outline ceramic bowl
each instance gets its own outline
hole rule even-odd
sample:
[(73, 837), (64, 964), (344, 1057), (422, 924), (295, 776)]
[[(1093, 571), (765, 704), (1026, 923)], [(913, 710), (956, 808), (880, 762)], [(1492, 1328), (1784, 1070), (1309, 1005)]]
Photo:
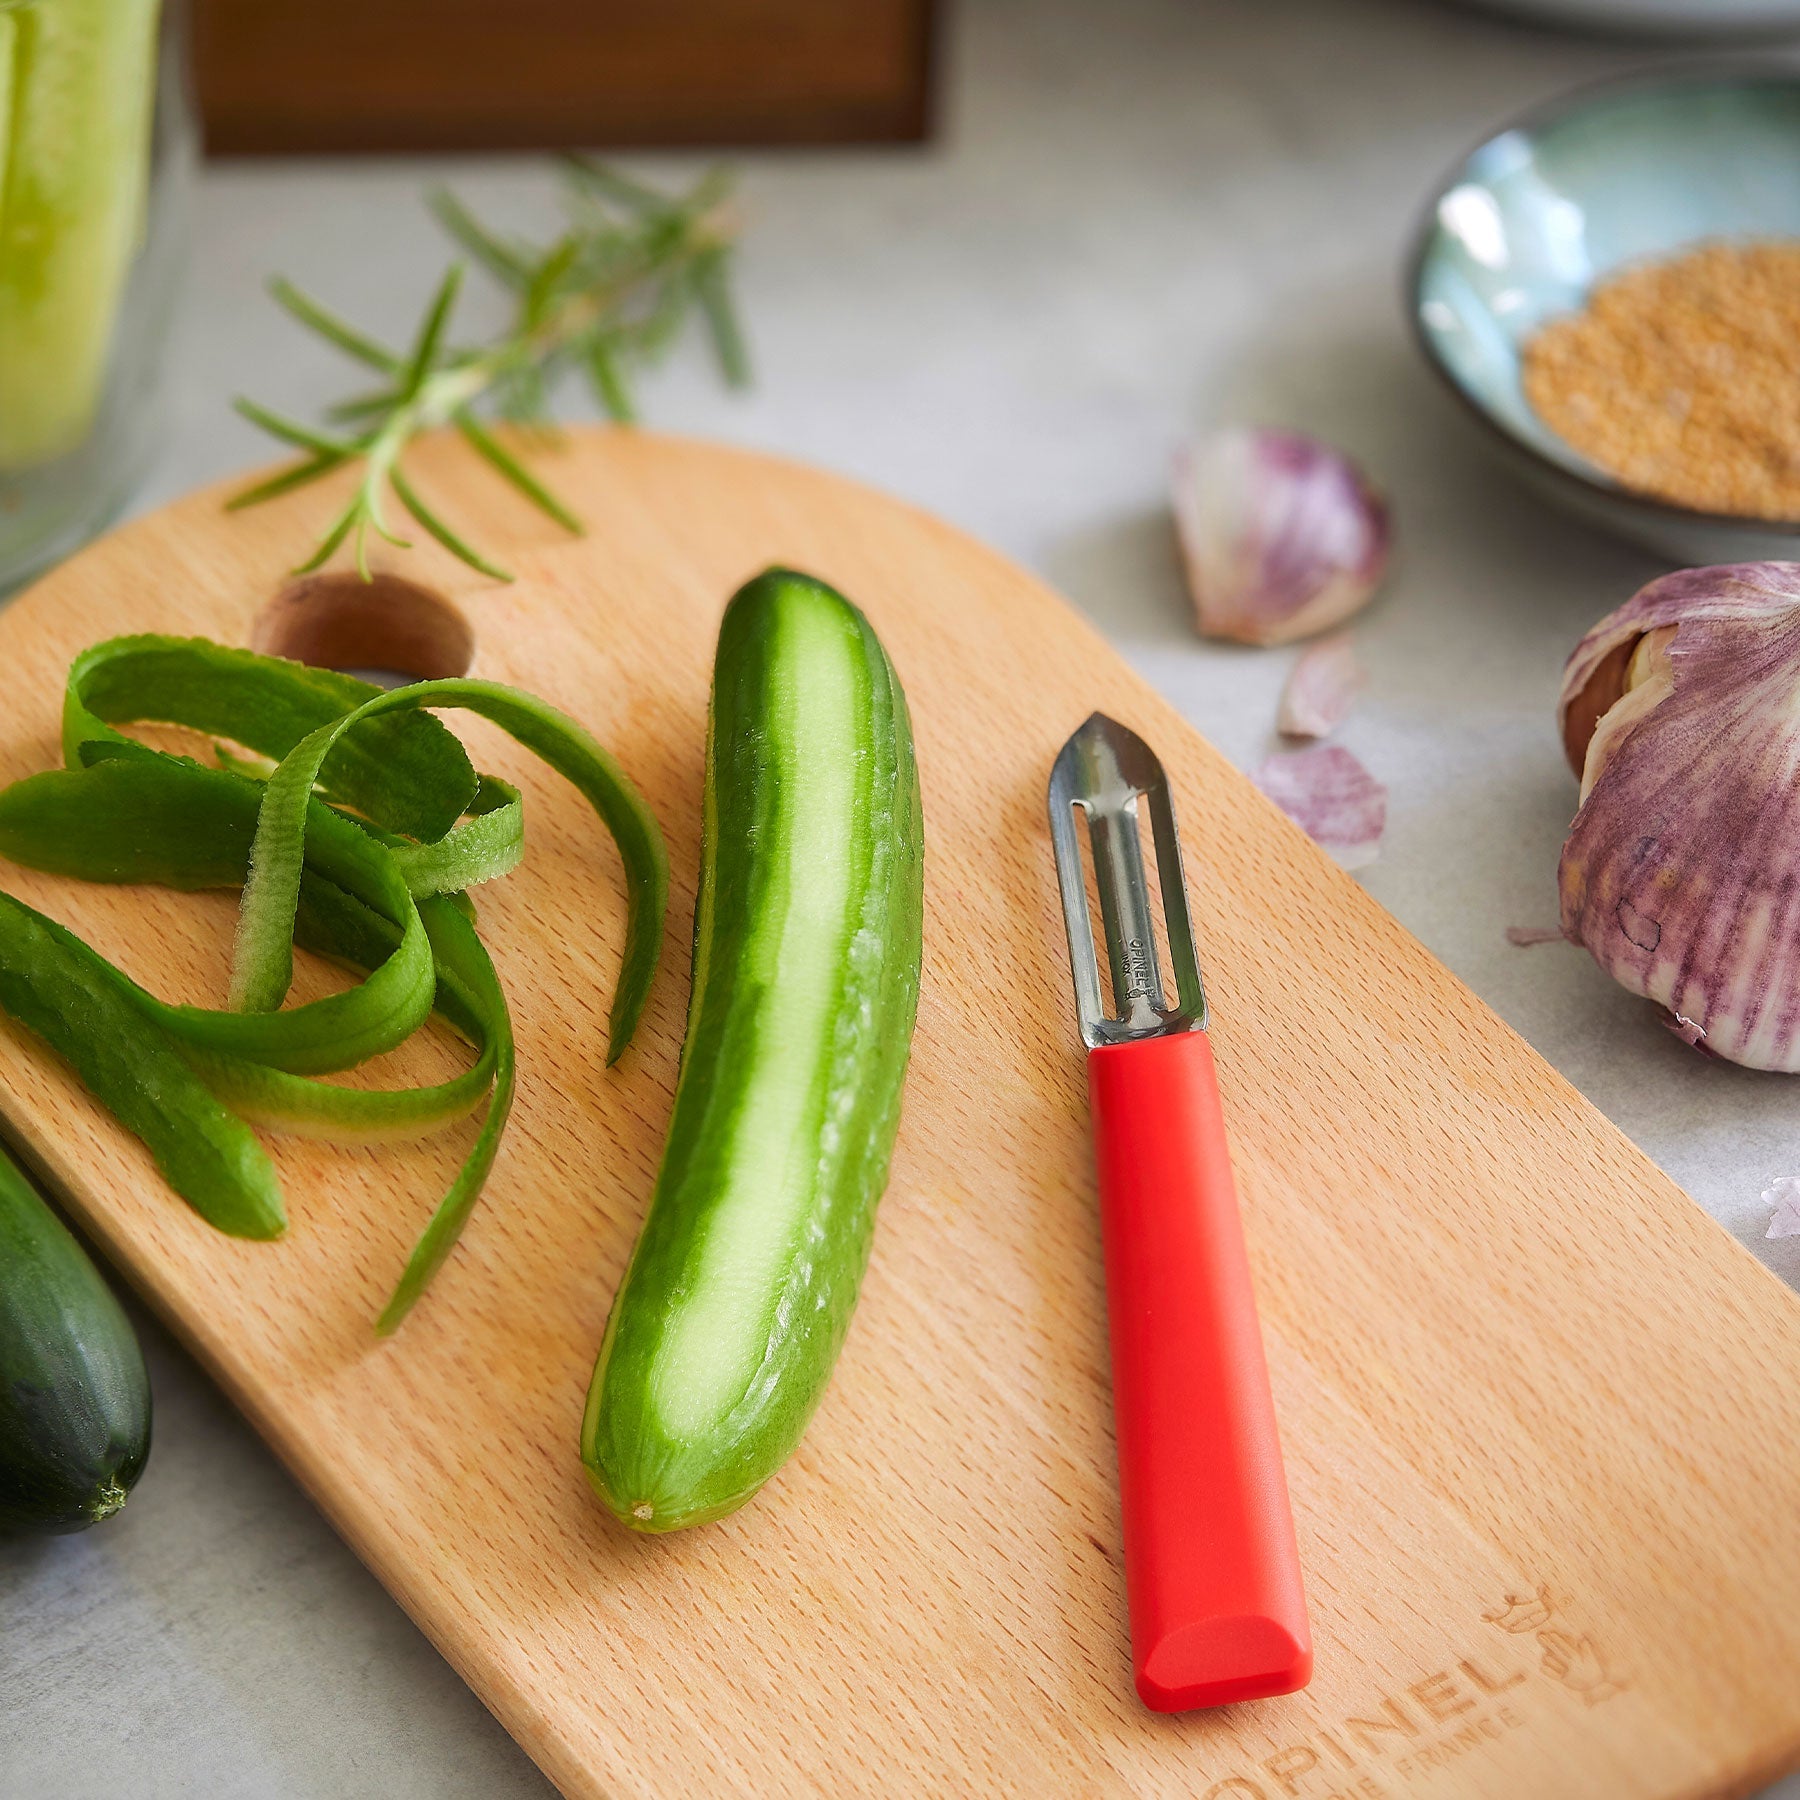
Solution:
[(1411, 259), (1407, 286), (1412, 325), (1426, 357), (1508, 465), (1532, 487), (1573, 513), (1685, 563), (1800, 559), (1800, 520), (1773, 522), (1697, 511), (1632, 493), (1565, 443), (1534, 415), (1521, 386), (1521, 345), (1548, 319), (1579, 307), (1592, 284), (1623, 264), (1670, 255), (1701, 240), (1800, 237), (1800, 73), (1765, 68), (1658, 74), (1591, 88), (1537, 110), (1480, 144), (1435, 192)]
[(1474, 0), (1482, 9), (1576, 29), (1680, 37), (1738, 37), (1790, 31), (1800, 26), (1800, 0)]

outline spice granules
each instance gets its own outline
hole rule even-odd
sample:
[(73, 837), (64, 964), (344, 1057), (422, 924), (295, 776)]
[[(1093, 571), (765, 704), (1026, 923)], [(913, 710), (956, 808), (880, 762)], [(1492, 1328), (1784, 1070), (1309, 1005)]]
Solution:
[(1775, 519), (1800, 519), (1800, 242), (1773, 241), (1743, 244), (1708, 244), (1668, 261), (1635, 266), (1598, 286), (1582, 311), (1551, 322), (1530, 340), (1524, 354), (1524, 391), (1543, 421), (1590, 460), (1636, 491), (1702, 511)]

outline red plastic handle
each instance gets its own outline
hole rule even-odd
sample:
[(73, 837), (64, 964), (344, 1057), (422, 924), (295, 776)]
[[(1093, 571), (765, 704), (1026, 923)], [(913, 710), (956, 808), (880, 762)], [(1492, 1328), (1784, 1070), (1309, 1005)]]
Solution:
[(1311, 1678), (1312, 1652), (1294, 1530), (1210, 1045), (1204, 1031), (1190, 1032), (1095, 1048), (1088, 1063), (1102, 1214), (1131, 1635), (1138, 1693), (1156, 1711), (1177, 1711), (1293, 1692)]

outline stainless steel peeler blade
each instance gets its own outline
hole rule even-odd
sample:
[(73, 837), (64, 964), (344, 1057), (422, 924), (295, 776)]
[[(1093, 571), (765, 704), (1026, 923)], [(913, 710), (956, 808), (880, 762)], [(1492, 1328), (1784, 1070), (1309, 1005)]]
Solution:
[[(1156, 756), (1140, 736), (1097, 711), (1067, 741), (1052, 767), (1049, 790), (1051, 828), (1083, 1040), (1089, 1046), (1206, 1028), (1207, 1006), (1194, 940), (1176, 825), (1166, 777)], [(1110, 1011), (1103, 1005), (1082, 861), (1072, 812), (1077, 805), (1086, 815), (1101, 909), (1113, 1001)], [(1173, 1006), (1165, 992), (1140, 834), (1142, 811), (1148, 809), (1176, 990)]]

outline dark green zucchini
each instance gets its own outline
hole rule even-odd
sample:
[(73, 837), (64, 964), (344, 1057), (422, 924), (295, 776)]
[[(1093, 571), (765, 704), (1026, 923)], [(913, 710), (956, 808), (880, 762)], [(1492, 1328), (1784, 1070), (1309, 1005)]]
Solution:
[(628, 1526), (655, 1533), (704, 1522), (740, 1507), (789, 1456), (822, 1394), (853, 1312), (887, 1175), (918, 997), (922, 918), (922, 816), (908, 710), (897, 676), (867, 620), (843, 596), (807, 576), (772, 569), (736, 594), (721, 626), (713, 679), (689, 1021), (669, 1136), (645, 1225), (608, 1321), (583, 1423), (582, 1458), (599, 1497)]
[(144, 1467), (150, 1445), (151, 1401), (147, 1372), (133, 1328), (94, 1263), (15, 1164), (0, 1150), (0, 1533), (65, 1533), (84, 1529), (119, 1510)]

